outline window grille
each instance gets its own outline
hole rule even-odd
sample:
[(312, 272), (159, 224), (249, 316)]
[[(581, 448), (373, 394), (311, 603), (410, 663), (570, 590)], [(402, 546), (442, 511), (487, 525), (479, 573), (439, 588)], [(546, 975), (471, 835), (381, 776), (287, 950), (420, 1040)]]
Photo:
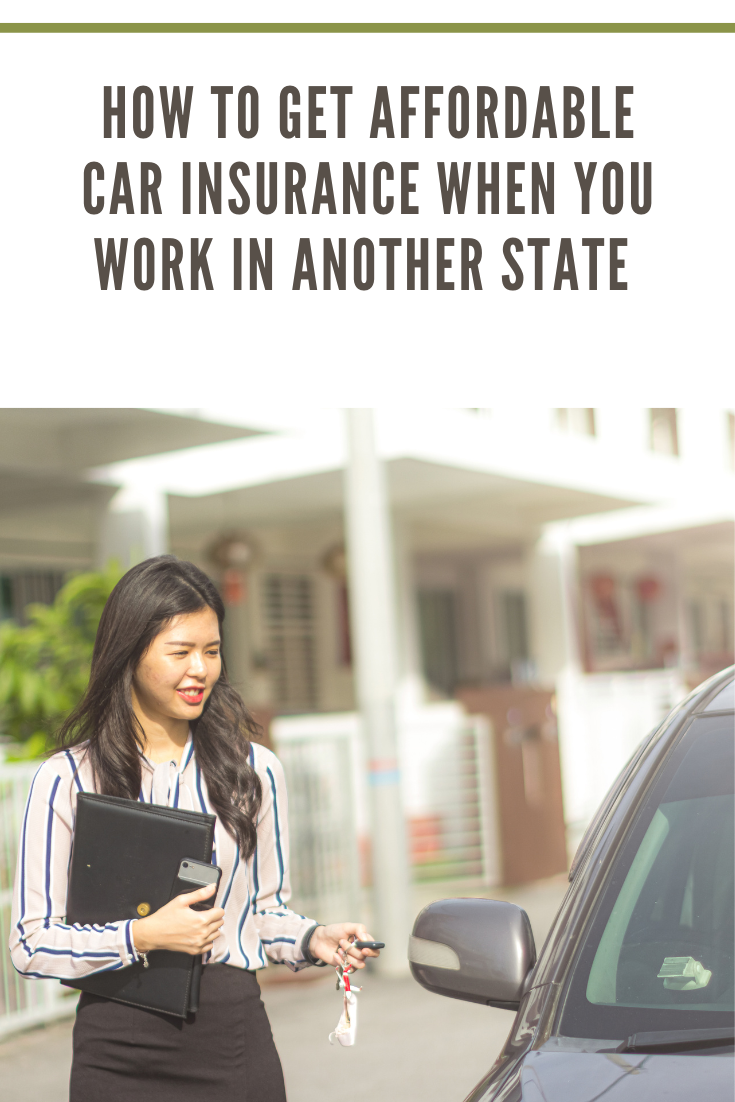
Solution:
[(308, 575), (270, 574), (264, 578), (264, 612), (268, 642), (269, 662), (275, 702), (279, 710), (290, 713), (315, 711), (318, 706), (313, 586), (312, 580)]
[(33, 603), (52, 604), (64, 581), (63, 573), (56, 571), (28, 571), (24, 572), (10, 572), (0, 575), (0, 619), (13, 619), (22, 624), (28, 623), (25, 612), (27, 606)]

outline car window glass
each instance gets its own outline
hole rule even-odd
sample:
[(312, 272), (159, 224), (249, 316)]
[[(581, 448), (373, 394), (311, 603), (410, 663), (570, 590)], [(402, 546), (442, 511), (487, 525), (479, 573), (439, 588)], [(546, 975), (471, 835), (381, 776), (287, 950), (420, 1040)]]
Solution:
[(611, 787), (585, 832), (573, 858), (568, 877), (570, 882), (574, 879), (588, 854), (613, 806), (627, 784), (628, 780), (638, 763), (643, 753), (661, 725), (657, 725), (642, 741), (631, 756)]
[(731, 710), (735, 708), (735, 681), (731, 681), (728, 685), (723, 688), (710, 702), (704, 711), (718, 711)]
[(624, 1037), (635, 1031), (702, 1027), (730, 1023), (735, 1003), (733, 910), (735, 854), (734, 740), (732, 718), (699, 720), (676, 753), (614, 867), (574, 975), (562, 1024), (562, 1032), (578, 1036)]

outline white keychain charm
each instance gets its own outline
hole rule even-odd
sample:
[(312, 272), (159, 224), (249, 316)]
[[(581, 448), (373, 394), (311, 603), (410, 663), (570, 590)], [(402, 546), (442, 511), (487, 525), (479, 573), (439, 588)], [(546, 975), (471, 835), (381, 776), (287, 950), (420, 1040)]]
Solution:
[(342, 989), (344, 993), (343, 1000), (343, 1009), (337, 1027), (329, 1036), (330, 1044), (334, 1044), (335, 1040), (341, 1045), (347, 1047), (355, 1044), (356, 1036), (357, 1012), (357, 998), (356, 994), (362, 988), (352, 986), (349, 977), (349, 971), (340, 966), (336, 970), (338, 978), (337, 987)]

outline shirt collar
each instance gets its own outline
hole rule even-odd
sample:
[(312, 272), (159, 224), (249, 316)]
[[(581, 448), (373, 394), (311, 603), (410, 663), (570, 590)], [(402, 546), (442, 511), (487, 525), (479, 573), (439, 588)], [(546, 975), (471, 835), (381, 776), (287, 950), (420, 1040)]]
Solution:
[[(182, 751), (178, 767), (176, 771), (179, 775), (183, 773), (189, 764), (193, 755), (194, 748), (193, 737), (193, 732), (190, 726), (187, 741)], [(150, 773), (154, 773), (156, 768), (156, 763), (154, 763), (144, 755), (142, 751), (138, 748), (142, 766)], [(157, 763), (160, 764), (174, 764), (173, 761), (170, 763)]]

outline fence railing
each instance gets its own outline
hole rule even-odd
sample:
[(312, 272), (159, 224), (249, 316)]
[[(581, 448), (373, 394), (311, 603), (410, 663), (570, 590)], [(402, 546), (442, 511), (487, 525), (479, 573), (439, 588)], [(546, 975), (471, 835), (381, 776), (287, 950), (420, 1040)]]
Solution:
[(342, 716), (317, 716), (275, 721), (278, 754), (286, 774), (289, 806), (290, 868), (292, 887), (292, 905), (301, 913), (317, 915), (324, 922), (341, 921), (345, 914), (359, 914), (360, 870), (360, 853), (358, 843), (358, 814), (355, 805), (355, 775), (358, 768), (357, 746), (352, 725), (341, 723)]
[(22, 978), (13, 967), (8, 950), (13, 882), (24, 809), (29, 787), (39, 763), (0, 763), (0, 1036), (73, 1013), (76, 1003), (77, 993), (64, 988), (55, 980), (33, 980)]
[[(487, 720), (465, 714), (460, 705), (452, 702), (418, 708), (400, 717), (398, 727), (403, 802), (405, 810), (413, 880), (472, 880), (492, 884), (500, 882), (500, 863), (493, 764)], [(362, 887), (369, 877), (369, 809), (366, 795), (359, 715), (353, 713), (280, 717), (273, 721), (272, 733), (288, 782), (293, 903), (296, 908), (336, 921), (340, 914), (357, 913), (358, 871), (362, 867)]]

